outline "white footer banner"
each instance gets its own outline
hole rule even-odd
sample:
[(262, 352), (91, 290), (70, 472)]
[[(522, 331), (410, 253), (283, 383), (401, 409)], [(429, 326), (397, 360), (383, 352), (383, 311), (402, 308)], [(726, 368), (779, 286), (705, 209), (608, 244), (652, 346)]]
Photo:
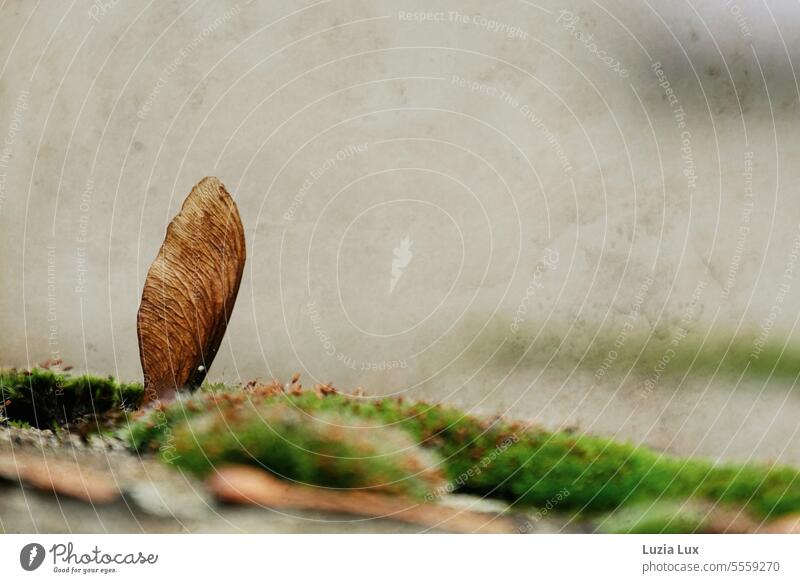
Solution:
[(760, 581), (800, 581), (800, 535), (528, 535), (48, 535), (25, 535), (0, 535), (0, 578), (3, 582), (64, 580), (127, 581), (168, 580), (187, 581), (186, 577), (233, 582), (240, 580), (279, 581), (371, 582), (448, 581), (487, 583), (501, 578), (517, 581)]

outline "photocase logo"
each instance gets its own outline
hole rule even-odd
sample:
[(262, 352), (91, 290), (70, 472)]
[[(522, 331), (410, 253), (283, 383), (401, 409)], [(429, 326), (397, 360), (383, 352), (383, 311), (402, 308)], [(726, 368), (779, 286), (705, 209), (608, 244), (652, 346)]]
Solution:
[(23, 569), (27, 571), (33, 571), (40, 567), (44, 560), (46, 555), (44, 547), (37, 543), (29, 543), (23, 547), (20, 553), (20, 563)]
[(402, 276), (405, 268), (408, 266), (413, 256), (411, 249), (413, 242), (407, 233), (396, 248), (392, 249), (394, 257), (392, 261), (391, 270), (391, 276), (389, 288), (389, 293), (391, 294)]

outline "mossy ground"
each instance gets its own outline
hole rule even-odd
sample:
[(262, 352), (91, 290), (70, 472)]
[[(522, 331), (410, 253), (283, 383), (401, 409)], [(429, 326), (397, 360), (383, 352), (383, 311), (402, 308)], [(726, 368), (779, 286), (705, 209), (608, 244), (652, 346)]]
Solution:
[(98, 425), (102, 424), (100, 417), (135, 408), (141, 400), (143, 393), (141, 384), (119, 384), (111, 377), (104, 378), (89, 375), (73, 376), (44, 369), (35, 369), (28, 371), (9, 369), (0, 370), (0, 422), (7, 423), (25, 424), (42, 429), (56, 429), (78, 423), (84, 423), (90, 418)]
[(160, 447), (163, 458), (184, 469), (202, 475), (210, 474), (219, 463), (241, 463), (259, 466), (282, 478), (307, 485), (346, 489), (366, 489), (421, 498), (444, 482), (433, 452), (418, 447), (406, 432), (396, 427), (366, 427), (361, 419), (349, 413), (326, 411), (311, 416), (287, 403), (256, 403), (248, 400), (233, 407), (221, 408), (194, 415), (174, 427), (169, 448)]
[[(221, 463), (246, 463), (264, 467), (284, 478), (328, 487), (376, 488), (430, 499), (452, 490), (505, 499), (515, 508), (546, 507), (555, 512), (598, 514), (652, 506), (657, 509), (688, 501), (745, 511), (758, 521), (800, 511), (800, 471), (791, 467), (763, 464), (717, 464), (701, 459), (683, 459), (608, 439), (569, 432), (553, 432), (507, 420), (477, 418), (452, 407), (393, 398), (369, 398), (339, 394), (329, 387), (317, 387), (316, 391), (286, 390), (279, 384), (230, 387), (209, 384), (198, 393), (136, 413), (125, 412), (141, 400), (142, 386), (89, 376), (73, 377), (46, 370), (0, 372), (1, 423), (71, 428), (82, 419), (108, 415), (131, 446), (137, 452), (158, 451), (163, 459), (185, 470), (202, 476)], [(616, 514), (622, 526), (609, 525), (614, 531), (652, 530), (663, 518), (655, 510), (628, 525), (625, 514)], [(670, 515), (668, 527), (682, 532), (698, 528), (695, 517)]]
[(701, 505), (669, 501), (663, 501), (652, 504), (641, 504), (622, 509), (605, 517), (600, 521), (599, 530), (604, 533), (615, 534), (675, 534), (708, 532), (712, 529), (709, 509)]
[[(251, 402), (258, 407), (291, 407), (313, 416), (335, 413), (370, 423), (374, 426), (402, 428), (418, 444), (437, 453), (451, 489), (504, 499), (519, 507), (543, 507), (559, 496), (558, 511), (603, 512), (645, 502), (696, 499), (734, 508), (744, 508), (753, 516), (762, 519), (800, 511), (800, 470), (783, 466), (728, 464), (720, 465), (704, 460), (671, 457), (655, 451), (599, 437), (562, 432), (550, 432), (501, 419), (483, 420), (449, 407), (399, 399), (368, 399), (307, 391), (297, 394), (282, 392), (280, 385), (232, 389), (217, 386), (139, 417), (125, 431), (135, 450), (158, 449), (170, 442), (172, 458), (205, 456), (209, 465), (231, 462), (231, 452), (210, 447), (216, 439), (207, 433), (202, 439), (176, 441), (192, 418), (213, 410), (226, 417)], [(228, 439), (223, 434), (231, 428), (223, 428), (217, 438)], [(238, 453), (235, 461), (243, 461)]]
[[(503, 319), (489, 326), (475, 346), (474, 358), (483, 360), (503, 342), (503, 349), (497, 353), (496, 362), (502, 367), (516, 366), (581, 368), (596, 374), (597, 378), (608, 377), (618, 379), (630, 374), (636, 377), (646, 378), (658, 370), (659, 374), (679, 378), (686, 374), (720, 376), (724, 378), (769, 378), (778, 381), (794, 380), (800, 373), (800, 340), (775, 334), (764, 337), (751, 332), (734, 333), (729, 330), (684, 330), (678, 326), (660, 326), (655, 329), (643, 327), (622, 335), (620, 325), (608, 324), (597, 329), (593, 323), (574, 324), (551, 321), (547, 323), (526, 322), (523, 330), (509, 336), (509, 323)], [(565, 337), (563, 331), (575, 328), (572, 334)]]

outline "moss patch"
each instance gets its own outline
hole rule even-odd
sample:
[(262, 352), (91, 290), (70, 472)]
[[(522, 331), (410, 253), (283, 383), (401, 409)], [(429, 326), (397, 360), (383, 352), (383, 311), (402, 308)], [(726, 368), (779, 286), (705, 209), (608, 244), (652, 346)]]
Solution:
[[(454, 490), (502, 498), (517, 504), (544, 507), (563, 491), (569, 492), (554, 511), (606, 511), (653, 500), (682, 500), (697, 498), (720, 504), (746, 508), (753, 515), (764, 518), (800, 511), (800, 472), (791, 467), (735, 464), (717, 465), (705, 460), (675, 458), (648, 449), (593, 436), (548, 431), (498, 419), (490, 420), (476, 418), (453, 408), (421, 402), (410, 403), (400, 399), (365, 399), (333, 394), (322, 395), (314, 392), (283, 393), (278, 384), (273, 386), (230, 389), (214, 389), (148, 412), (132, 423), (126, 431), (126, 437), (136, 450), (158, 449), (173, 441), (182, 424), (203, 412), (216, 411), (224, 415), (234, 413), (249, 402), (258, 407), (291, 407), (312, 415), (333, 413), (376, 425), (404, 429), (419, 446), (434, 450), (443, 461), (443, 470)], [(216, 439), (209, 434), (201, 441), (183, 441), (174, 453), (183, 456), (196, 456), (195, 448), (201, 448), (212, 464), (226, 463), (231, 457), (229, 450), (203, 450), (203, 443), (212, 444)]]
[(244, 463), (262, 467), (283, 478), (309, 485), (353, 489), (371, 489), (421, 498), (444, 481), (433, 453), (417, 446), (407, 433), (398, 428), (368, 426), (350, 413), (317, 412), (312, 416), (286, 403), (257, 404), (250, 400), (235, 408), (230, 407), (196, 415), (175, 425), (171, 448), (161, 448), (162, 458), (182, 468), (201, 475), (209, 474), (220, 463)]
[(59, 374), (49, 370), (35, 369), (31, 371), (22, 371), (7, 369), (0, 372), (0, 422), (7, 423), (28, 424), (33, 427), (54, 429), (80, 421), (90, 417), (96, 419), (98, 415), (110, 414), (121, 410), (133, 408), (141, 401), (143, 390), (141, 384), (119, 384), (111, 377), (105, 378), (86, 375), (73, 377), (65, 374)]
[[(741, 375), (750, 378), (769, 378), (781, 381), (792, 380), (800, 374), (800, 340), (777, 333), (764, 337), (753, 331), (735, 331), (722, 328), (708, 330), (702, 327), (686, 331), (678, 324), (660, 324), (655, 330), (645, 325), (641, 319), (637, 328), (627, 331), (619, 321), (599, 326), (594, 322), (524, 322), (519, 332), (508, 334), (512, 324), (508, 319), (499, 318), (487, 327), (466, 356), (482, 363), (502, 345), (492, 362), (505, 371), (511, 366), (539, 368), (544, 366), (570, 370), (577, 366), (596, 375), (598, 380), (606, 377), (618, 379), (630, 374), (642, 379), (653, 376), (679, 378), (687, 373), (737, 378)], [(482, 319), (480, 324), (470, 324), (484, 328)], [(567, 337), (564, 330), (572, 330)]]
[(709, 531), (709, 510), (701, 505), (686, 504), (678, 502), (658, 502), (654, 504), (645, 504), (635, 505), (613, 513), (604, 519), (601, 524), (600, 530), (605, 533), (616, 534), (669, 534), (702, 533)]

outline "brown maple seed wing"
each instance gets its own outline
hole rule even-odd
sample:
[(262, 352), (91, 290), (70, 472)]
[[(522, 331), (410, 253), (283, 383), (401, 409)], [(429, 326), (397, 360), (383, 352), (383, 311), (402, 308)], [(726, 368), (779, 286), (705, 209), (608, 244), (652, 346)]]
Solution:
[(145, 403), (154, 399), (171, 399), (179, 388), (195, 388), (201, 384), (216, 355), (236, 299), (245, 263), (245, 239), (241, 220), (235, 203), (218, 178), (208, 177), (200, 181), (191, 191), (178, 214), (168, 226), (165, 239), (147, 275), (138, 314), (137, 329), (145, 386)]

